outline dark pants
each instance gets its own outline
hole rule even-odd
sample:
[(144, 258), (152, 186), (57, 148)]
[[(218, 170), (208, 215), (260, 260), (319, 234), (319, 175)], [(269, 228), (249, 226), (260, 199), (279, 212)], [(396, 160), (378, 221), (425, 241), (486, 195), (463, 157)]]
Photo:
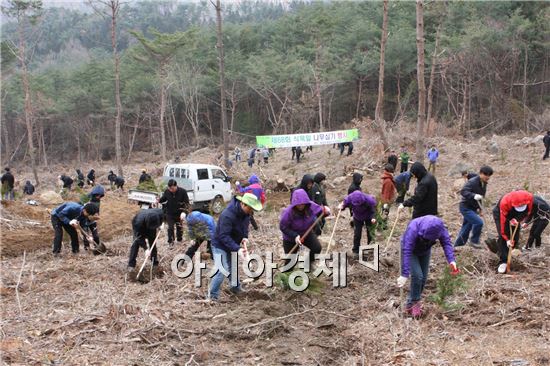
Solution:
[(296, 153), (296, 157), (298, 164), (300, 161), (300, 159), (301, 153)]
[(409, 295), (407, 301), (407, 305), (410, 306), (416, 302), (420, 301), (421, 297), (423, 291), (428, 277), (429, 271), (429, 265), (430, 261), (431, 251), (423, 256), (418, 256), (412, 253), (410, 259), (410, 275), (411, 273), (410, 290)]
[[(98, 245), (100, 244), (100, 240), (97, 228), (97, 224), (96, 222), (92, 222), (84, 231), (91, 232), (94, 242)], [(90, 244), (85, 236), (83, 239), (83, 243), (85, 248), (89, 248)]]
[(398, 196), (396, 200), (396, 203), (403, 203), (404, 201), (407, 190), (405, 189), (400, 189), (402, 190), (398, 191)]
[(54, 230), (53, 253), (60, 253), (61, 249), (62, 242), (63, 236), (63, 228), (69, 234), (71, 241), (72, 252), (76, 254), (79, 250), (79, 246), (78, 235), (76, 229), (69, 225), (65, 224), (56, 216), (52, 215), (51, 220), (52, 226)]
[[(500, 212), (493, 210), (493, 216), (497, 229), (500, 264), (507, 263), (509, 249), (506, 242), (501, 235), (500, 220)], [(516, 234), (513, 239), (509, 237), (513, 234), (510, 231), (509, 219), (505, 223), (505, 232), (507, 236), (517, 244), (519, 241), (521, 227), (516, 230)], [(518, 222), (522, 218), (517, 218)], [(512, 227), (512, 231), (515, 229)]]
[(197, 237), (195, 240), (195, 243), (186, 250), (185, 254), (191, 258), (193, 258), (196, 252), (204, 241), (207, 241), (207, 251), (212, 257), (211, 241), (201, 237)]
[(248, 166), (251, 167), (253, 166), (254, 162), (254, 158), (249, 158), (247, 161)]
[[(310, 249), (309, 257), (310, 263), (314, 263), (315, 258), (315, 254), (321, 254), (321, 245), (317, 237), (317, 235), (312, 232), (305, 238), (303, 245)], [(284, 253), (288, 253), (293, 249), (296, 244), (294, 241), (283, 240)], [(299, 249), (300, 248), (296, 248), (292, 254), (297, 254)]]
[(294, 149), (292, 149), (292, 155), (291, 160), (294, 160), (296, 154), (296, 150)]
[(176, 238), (178, 242), (182, 241), (183, 233), (181, 223), (179, 219), (179, 215), (176, 217), (168, 215), (167, 214), (166, 223), (167, 221), (168, 239), (168, 243), (171, 244), (174, 242), (174, 227), (175, 225), (176, 233)]
[(401, 173), (408, 171), (408, 161), (407, 163), (403, 163), (402, 161), (401, 165), (400, 172)]
[(550, 157), (550, 145), (546, 146), (545, 154), (543, 156), (543, 160), (545, 160)]
[(534, 243), (535, 247), (541, 247), (542, 241), (541, 236), (543, 232), (548, 224), (549, 223), (547, 219), (543, 219), (539, 218), (533, 222), (530, 232), (526, 247), (529, 248), (533, 246)]
[(362, 235), (362, 231), (364, 225), (367, 232), (368, 244), (370, 244), (372, 240), (371, 236), (370, 227), (370, 223), (366, 223), (365, 221), (358, 220), (354, 218), (353, 220), (354, 224), (354, 231), (353, 246), (353, 250), (352, 248), (353, 253), (359, 253), (359, 249), (361, 241)]
[[(136, 261), (138, 253), (140, 247), (146, 250), (148, 247), (145, 240), (147, 240), (149, 247), (153, 244), (156, 237), (156, 230), (152, 230), (144, 232), (138, 231), (134, 228), (134, 240), (130, 250), (128, 266), (134, 268), (136, 265)], [(151, 260), (153, 261), (153, 265), (158, 265), (157, 250), (157, 246), (156, 244), (151, 253)]]

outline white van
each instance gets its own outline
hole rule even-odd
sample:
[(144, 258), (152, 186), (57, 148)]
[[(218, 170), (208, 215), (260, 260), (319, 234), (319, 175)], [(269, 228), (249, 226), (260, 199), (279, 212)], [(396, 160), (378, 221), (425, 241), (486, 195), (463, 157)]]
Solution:
[(222, 168), (213, 165), (197, 164), (167, 164), (164, 169), (163, 180), (166, 184), (170, 179), (174, 179), (178, 185), (186, 190), (193, 207), (205, 208), (209, 208), (213, 213), (218, 214), (223, 210), (225, 203), (230, 201), (232, 197), (232, 190), (229, 177)]

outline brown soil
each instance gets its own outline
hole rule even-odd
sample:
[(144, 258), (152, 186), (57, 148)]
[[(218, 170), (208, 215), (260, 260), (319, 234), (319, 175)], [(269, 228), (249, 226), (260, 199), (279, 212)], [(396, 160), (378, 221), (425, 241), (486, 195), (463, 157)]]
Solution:
[[(384, 234), (380, 233), (377, 239), (384, 256), (393, 266), (381, 266), (379, 273), (349, 261), (347, 288), (332, 288), (332, 278), (320, 277), (324, 284), (320, 294), (298, 293), (265, 286), (263, 277), (248, 284), (248, 292), (240, 297), (223, 293), (220, 303), (206, 303), (208, 278), (204, 275), (202, 288), (194, 287), (193, 278), (179, 279), (169, 271), (171, 259), (184, 251), (188, 241), (169, 249), (164, 236), (160, 243), (161, 264), (169, 273), (146, 284), (128, 282), (125, 265), (131, 240), (130, 221), (137, 207), (128, 205), (124, 199), (109, 192), (102, 206), (100, 233), (109, 249), (108, 256), (81, 255), (73, 258), (64, 247), (62, 259), (53, 259), (50, 254), (51, 232), (43, 207), (29, 207), (20, 203), (4, 205), (2, 217), (41, 221), (40, 229), (7, 229), (2, 221), (2, 247), (19, 247), (1, 260), (2, 334), (0, 344), (3, 361), (9, 364), (69, 364), (194, 365), (198, 364), (289, 365), (550, 365), (550, 278), (549, 271), (550, 237), (548, 228), (543, 237), (544, 248), (513, 259), (512, 275), (496, 275), (497, 257), (487, 250), (462, 249), (456, 254), (465, 288), (448, 298), (449, 310), (428, 299), (437, 292), (436, 284), (446, 266), (441, 247), (434, 248), (430, 275), (424, 295), (425, 317), (420, 320), (404, 319), (399, 314), (400, 291), (394, 286), (398, 273), (398, 239), (408, 223), (408, 217), (401, 217), (387, 249)], [(538, 150), (514, 146), (512, 138), (497, 137), (500, 147), (506, 147), (504, 155), (489, 156), (482, 144), (440, 138), (432, 140), (441, 147), (442, 159), (437, 175), (440, 189), (440, 212), (454, 238), (462, 222), (456, 206), (459, 200), (452, 187), (457, 177), (446, 175), (456, 162), (465, 161), (475, 167), (487, 162), (497, 170), (489, 186), (487, 211), (506, 192), (524, 186), (549, 198), (550, 163), (541, 164)], [(331, 147), (316, 148), (298, 165), (289, 162), (287, 152), (281, 150), (263, 171), (270, 180), (279, 175), (289, 181), (299, 180), (304, 173), (325, 172), (331, 185), (334, 178), (355, 167), (367, 174), (362, 187), (377, 194), (380, 189), (379, 170), (382, 157), (374, 154), (376, 139), (356, 143), (355, 155), (339, 159)], [(288, 192), (267, 195), (270, 203), (265, 212), (257, 214), (260, 230), (251, 232), (249, 251), (263, 254), (265, 250), (272, 250), (277, 262), (281, 249), (278, 221), (280, 210), (288, 204)], [(334, 249), (343, 251), (351, 249), (352, 236), (346, 211), (337, 224)], [(350, 177), (327, 191), (332, 208), (343, 196), (350, 181)], [(483, 239), (495, 234), (493, 220), (487, 213)], [(253, 171), (242, 165), (229, 174), (241, 179)], [(329, 221), (322, 241), (326, 244), (334, 223)], [(135, 177), (141, 165), (128, 166)], [(402, 141), (402, 137), (389, 134), (392, 141)], [(396, 219), (394, 207), (390, 214), (390, 222)], [(467, 158), (458, 158), (464, 150)], [(137, 266), (144, 256), (141, 250)]]

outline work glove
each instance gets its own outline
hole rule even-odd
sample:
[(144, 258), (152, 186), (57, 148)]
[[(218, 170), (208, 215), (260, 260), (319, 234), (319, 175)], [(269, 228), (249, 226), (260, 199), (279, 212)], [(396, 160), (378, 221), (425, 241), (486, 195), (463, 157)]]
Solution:
[(151, 254), (151, 250), (150, 249), (146, 249), (145, 252), (145, 257), (148, 258), (149, 258)]
[(236, 181), (235, 184), (236, 186), (240, 186), (240, 182), (238, 181)]
[(454, 262), (449, 263), (449, 266), (451, 271), (451, 275), (456, 275), (460, 273), (460, 272), (456, 264), (456, 262), (452, 261)]
[(375, 218), (372, 218), (371, 220), (371, 224), (373, 224), (373, 225), (377, 223), (375, 222), (377, 222)]
[(297, 237), (296, 235), (295, 242), (297, 245), (301, 245), (302, 244), (300, 235), (298, 235)]
[(249, 244), (249, 240), (248, 238), (244, 238), (241, 240), (241, 244), (243, 247), (248, 245)]
[(160, 227), (160, 230), (165, 230), (167, 226), (166, 225), (165, 223), (162, 223)]
[(403, 210), (405, 206), (401, 203), (398, 207), (399, 212), (400, 211)]
[(510, 221), (510, 225), (515, 226), (516, 226), (520, 223), (514, 218), (511, 220)]
[(479, 194), (475, 194), (474, 197), (475, 200), (477, 201), (481, 201), (483, 198), (483, 196)]
[(70, 226), (77, 227), (79, 225), (78, 220), (74, 219), (73, 219), (69, 222)]
[(384, 211), (385, 210), (388, 210), (389, 208), (389, 206), (386, 202), (383, 206)]
[(344, 210), (344, 203), (343, 202), (338, 205), (338, 209), (341, 211), (342, 210)]
[(184, 221), (186, 218), (186, 213), (184, 212), (183, 211), (180, 215), (180, 221)]
[(408, 279), (407, 277), (401, 276), (397, 279), (397, 286), (400, 288), (402, 288), (406, 283)]
[(529, 225), (529, 223), (525, 222), (524, 221), (521, 225), (522, 230), (523, 229), (526, 229)]
[(514, 241), (512, 240), (508, 240), (506, 243), (508, 248), (514, 248)]
[(325, 216), (329, 216), (331, 215), (331, 211), (329, 207), (327, 206), (323, 206), (323, 213)]

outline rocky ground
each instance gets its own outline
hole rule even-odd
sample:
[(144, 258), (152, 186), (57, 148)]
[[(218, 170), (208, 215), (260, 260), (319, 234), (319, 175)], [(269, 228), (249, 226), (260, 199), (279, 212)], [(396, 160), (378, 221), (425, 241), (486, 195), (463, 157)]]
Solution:
[[(385, 263), (378, 273), (350, 260), (347, 269), (347, 288), (333, 288), (331, 279), (321, 275), (317, 288), (319, 292), (298, 293), (278, 287), (267, 288), (264, 279), (247, 283), (247, 293), (241, 296), (223, 295), (221, 303), (213, 304), (205, 301), (208, 281), (205, 276), (201, 288), (195, 287), (193, 278), (181, 279), (169, 272), (171, 260), (186, 249), (187, 241), (170, 249), (162, 239), (159, 249), (166, 275), (144, 284), (127, 281), (125, 269), (131, 237), (130, 220), (138, 208), (127, 203), (124, 195), (108, 192), (103, 204), (99, 229), (108, 249), (107, 255), (93, 256), (90, 252), (72, 257), (65, 242), (61, 259), (53, 259), (49, 251), (53, 235), (46, 210), (56, 205), (29, 206), (22, 202), (2, 203), (2, 248), (0, 297), (2, 309), (0, 350), (3, 362), (10, 364), (80, 364), (185, 365), (208, 364), (321, 365), (345, 364), (446, 365), (542, 365), (550, 363), (550, 283), (549, 279), (550, 230), (546, 229), (542, 249), (514, 258), (512, 275), (496, 275), (497, 257), (487, 250), (465, 248), (457, 253), (462, 275), (459, 281), (463, 287), (447, 298), (444, 307), (432, 298), (440, 293), (445, 262), (441, 248), (435, 248), (425, 298), (426, 316), (419, 321), (401, 317), (399, 311), (400, 293), (394, 284), (398, 274), (398, 243), (409, 217), (399, 218), (393, 237), (386, 241), (389, 231), (378, 233), (377, 238)], [(522, 187), (550, 199), (550, 162), (541, 162), (541, 148), (517, 137), (494, 136), (471, 142), (445, 137), (428, 139), (441, 149), (441, 163), (437, 171), (441, 215), (454, 238), (461, 224), (458, 203), (459, 172), (463, 166), (476, 170), (481, 164), (490, 164), (495, 170), (485, 203), (487, 211), (505, 192)], [(363, 186), (369, 193), (378, 194), (380, 190), (380, 168), (383, 156), (372, 132), (362, 129), (363, 140), (357, 143), (352, 157), (341, 157), (331, 146), (317, 147), (299, 164), (289, 161), (290, 151), (278, 150), (268, 165), (250, 169), (243, 164), (231, 169), (230, 175), (241, 181), (252, 172), (258, 173), (268, 186), (281, 177), (290, 187), (305, 173), (324, 172), (327, 176), (329, 204), (334, 208), (344, 196), (354, 170), (365, 173)], [(276, 263), (282, 250), (278, 222), (280, 211), (288, 202), (288, 193), (268, 192), (268, 206), (256, 216), (261, 230), (251, 232), (251, 252), (262, 253), (273, 250)], [(349, 251), (353, 243), (348, 214), (344, 213), (336, 225), (334, 250)], [(143, 165), (158, 174), (161, 162), (139, 163), (143, 157), (125, 166), (130, 173), (127, 188), (133, 186)], [(212, 163), (217, 153), (200, 149), (182, 160)], [(487, 214), (484, 238), (495, 234), (493, 219)], [(329, 220), (323, 236), (325, 247), (336, 220)], [(102, 182), (111, 166), (104, 164), (96, 168)], [(55, 176), (45, 174), (46, 184), (42, 191), (53, 188)], [(390, 141), (404, 141), (412, 147), (412, 141), (392, 133)], [(396, 210), (391, 209), (390, 224), (396, 219)]]

